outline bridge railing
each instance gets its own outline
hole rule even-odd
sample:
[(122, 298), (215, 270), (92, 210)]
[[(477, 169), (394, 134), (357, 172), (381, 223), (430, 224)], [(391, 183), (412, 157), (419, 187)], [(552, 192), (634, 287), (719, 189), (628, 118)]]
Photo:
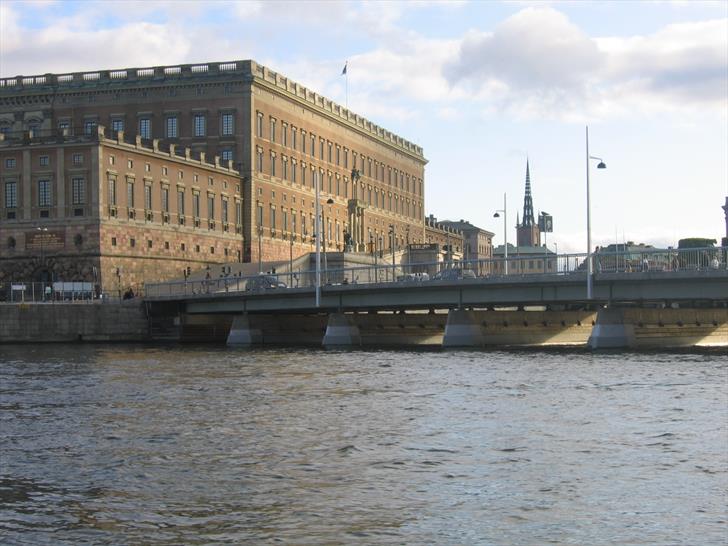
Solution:
[[(508, 259), (500, 258), (446, 262), (378, 263), (374, 265), (321, 269), (322, 286), (358, 284), (405, 282), (453, 281), (476, 278), (507, 278), (526, 277), (530, 275), (585, 275), (587, 268), (587, 254), (521, 254), (509, 255)], [(718, 270), (727, 268), (726, 259), (728, 248), (717, 248), (623, 251), (614, 252), (598, 251), (593, 256), (593, 274), (650, 272), (665, 274), (686, 271)], [(146, 297), (164, 297), (189, 296), (236, 292), (262, 293), (273, 289), (298, 288), (311, 288), (315, 286), (316, 271), (310, 270), (294, 272), (257, 274), (250, 276), (223, 276), (215, 279), (189, 280), (145, 284)]]

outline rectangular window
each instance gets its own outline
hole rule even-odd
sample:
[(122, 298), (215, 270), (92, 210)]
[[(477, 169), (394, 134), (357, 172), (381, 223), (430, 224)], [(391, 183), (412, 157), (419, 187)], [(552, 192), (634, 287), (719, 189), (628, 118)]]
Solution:
[(145, 194), (144, 205), (146, 210), (151, 210), (152, 208), (152, 189), (150, 185), (145, 185), (144, 188), (144, 196)]
[(270, 228), (273, 232), (276, 228), (276, 209), (272, 206), (271, 205), (270, 214)]
[(311, 142), (310, 143), (310, 153), (311, 157), (315, 157), (315, 144), (316, 142), (315, 135), (311, 134), (313, 135), (310, 135)]
[(263, 171), (263, 151), (259, 148), (256, 153), (256, 159), (258, 173)]
[(259, 229), (259, 235), (260, 233), (260, 229), (263, 223), (263, 208), (260, 202), (257, 206), (257, 225)]
[(224, 198), (222, 200), (221, 216), (223, 224), (224, 223), (228, 223), (228, 200)]
[(84, 134), (86, 135), (92, 135), (98, 123), (94, 120), (86, 120), (84, 123)]
[(306, 217), (304, 213), (302, 211), (301, 216), (302, 235), (306, 237), (308, 233), (307, 230)]
[(45, 155), (39, 157), (39, 165), (42, 166), (49, 166), (49, 156)]
[(240, 201), (236, 201), (235, 204), (235, 220), (237, 225), (241, 225), (242, 223), (242, 204)]
[(302, 186), (305, 186), (306, 184), (306, 165), (307, 164), (303, 163), (301, 165), (301, 182)]
[(305, 131), (302, 130), (301, 132), (301, 136), (302, 152), (304, 155), (306, 152), (306, 135)]
[(270, 120), (270, 141), (272, 142), (276, 142), (276, 120), (272, 118)]
[(112, 131), (116, 132), (120, 131), (124, 131), (124, 120), (122, 119), (112, 119), (111, 124)]
[(222, 114), (221, 125), (221, 131), (223, 136), (229, 136), (233, 135), (234, 131), (234, 121), (233, 114), (229, 113)]
[(134, 182), (130, 181), (127, 181), (127, 207), (130, 208), (134, 208)]
[(16, 168), (16, 159), (14, 158), (6, 158), (5, 163), (5, 167), (8, 169), (12, 169)]
[(116, 205), (116, 179), (111, 176), (108, 180), (108, 205)]
[(282, 130), (281, 128), (282, 134), (282, 139), (281, 141), (283, 146), (286, 147), (288, 146), (288, 127), (286, 123), (282, 123)]
[(167, 187), (163, 187), (161, 192), (162, 210), (162, 211), (167, 212), (169, 212), (169, 190)]
[(288, 213), (285, 209), (282, 212), (282, 230), (287, 233), (288, 227)]
[(270, 171), (271, 176), (276, 176), (276, 158), (274, 154), (271, 154), (270, 162), (271, 168), (271, 173)]
[(193, 192), (193, 216), (197, 218), (201, 217), (200, 216), (200, 194), (196, 192)]
[(175, 115), (166, 119), (166, 138), (178, 138), (178, 119)]
[(72, 205), (80, 205), (85, 204), (85, 180), (82, 178), (72, 178)]
[(63, 121), (59, 121), (58, 126), (59, 132), (63, 133), (64, 129), (66, 131), (70, 131), (70, 122), (67, 120), (61, 120)]
[(348, 169), (348, 153), (349, 153), (348, 149), (345, 148), (344, 151), (344, 167)]
[(208, 194), (207, 203), (208, 220), (214, 220), (214, 210), (215, 208), (214, 204), (215, 202), (214, 195), (210, 194)]
[(262, 138), (263, 136), (263, 114), (261, 113), (257, 113), (256, 134), (257, 137)]
[(17, 182), (12, 181), (10, 182), (6, 182), (5, 187), (5, 208), (17, 208)]
[(296, 183), (297, 181), (297, 173), (296, 166), (297, 168), (296, 161), (292, 160), (291, 170), (291, 174), (292, 182)]
[(323, 160), (325, 156), (324, 155), (324, 145), (325, 143), (323, 139), (320, 139), (319, 143), (320, 145), (319, 154), (319, 158)]
[(139, 135), (144, 139), (151, 139), (151, 120), (148, 118), (141, 118), (139, 121)]
[(297, 145), (297, 129), (294, 127), (292, 127), (291, 134), (291, 145), (294, 150), (296, 149)]
[(195, 114), (193, 118), (193, 137), (202, 137), (206, 136), (206, 118), (204, 114)]
[(329, 142), (327, 143), (328, 149), (328, 162), (331, 163), (333, 158), (332, 157), (332, 146), (333, 146), (331, 142)]
[(49, 180), (38, 180), (38, 205), (41, 207), (51, 207), (51, 186)]
[(222, 149), (221, 157), (222, 161), (226, 162), (227, 164), (227, 161), (233, 160), (233, 151), (230, 149), (224, 149), (223, 151)]
[(184, 216), (185, 212), (185, 194), (184, 190), (178, 188), (177, 211), (179, 216)]
[(296, 232), (296, 220), (297, 216), (295, 211), (291, 211), (291, 231), (294, 235)]

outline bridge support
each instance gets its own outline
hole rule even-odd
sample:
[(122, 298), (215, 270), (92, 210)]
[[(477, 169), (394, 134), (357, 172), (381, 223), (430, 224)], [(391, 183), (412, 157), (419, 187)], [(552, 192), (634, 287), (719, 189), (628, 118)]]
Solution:
[(588, 347), (592, 349), (611, 348), (627, 348), (635, 345), (635, 332), (634, 325), (626, 315), (625, 309), (619, 308), (611, 308), (607, 307), (598, 309), (596, 321), (588, 341)]
[(227, 346), (249, 346), (255, 344), (262, 343), (263, 339), (262, 333), (260, 329), (251, 328), (250, 317), (246, 314), (235, 316), (228, 335), (227, 342)]
[(324, 347), (339, 346), (361, 346), (361, 337), (359, 328), (355, 323), (351, 316), (341, 313), (332, 313), (328, 318), (328, 322), (322, 344)]
[(485, 340), (480, 323), (475, 312), (462, 309), (454, 309), (449, 311), (442, 344), (443, 347), (479, 347), (484, 345)]

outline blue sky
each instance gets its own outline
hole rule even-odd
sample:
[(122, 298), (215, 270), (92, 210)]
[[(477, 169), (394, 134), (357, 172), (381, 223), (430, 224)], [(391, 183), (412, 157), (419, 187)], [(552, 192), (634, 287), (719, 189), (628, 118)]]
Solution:
[(592, 155), (604, 157), (608, 170), (592, 171), (592, 232), (595, 246), (623, 239), (671, 246), (684, 236), (725, 236), (722, 206), (728, 193), (728, 2), (655, 1), (651, 2), (435, 2), (172, 2), (104, 2), (4, 1), (0, 4), (0, 75), (7, 76), (121, 67), (252, 58), (341, 103), (345, 103), (345, 78), (340, 75), (344, 62), (349, 61), (348, 104), (352, 110), (422, 146), (429, 161), (426, 171), (426, 210), (441, 219), (464, 219), (496, 233), (496, 242), (503, 242), (503, 222), (492, 215), (508, 193), (509, 241), (515, 240), (515, 217), (522, 208), (526, 156), (530, 159), (535, 208), (554, 214), (555, 231), (547, 241), (558, 243), (559, 251), (585, 251), (586, 243), (584, 129), (589, 124)]

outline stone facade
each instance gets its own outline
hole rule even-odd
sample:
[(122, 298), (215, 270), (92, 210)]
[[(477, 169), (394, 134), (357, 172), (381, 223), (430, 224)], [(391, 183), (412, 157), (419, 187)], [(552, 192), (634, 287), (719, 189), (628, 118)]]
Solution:
[(138, 137), (128, 143), (120, 130), (113, 139), (104, 137), (104, 128), (98, 125), (90, 135), (45, 137), (26, 134), (22, 140), (0, 138), (0, 210), (2, 214), (2, 236), (0, 240), (0, 283), (15, 280), (93, 282), (101, 291), (119, 294), (131, 286), (136, 292), (144, 282), (181, 278), (188, 272), (212, 265), (241, 260), (243, 252), (241, 179), (230, 163), (224, 167), (216, 156), (209, 163), (204, 153), (194, 156), (190, 150), (172, 146), (162, 147), (158, 141), (144, 142)]
[(494, 234), (486, 230), (480, 228), (462, 219), (458, 221), (442, 221), (441, 225), (461, 231), (463, 238), (463, 256), (464, 260), (473, 263), (473, 269), (476, 269), (479, 275), (489, 274), (492, 270), (492, 264), (486, 261), (493, 259), (493, 248), (492, 241)]
[(462, 231), (456, 228), (440, 222), (433, 215), (429, 215), (425, 220), (425, 238), (427, 243), (438, 245), (438, 259), (432, 261), (443, 261), (447, 262), (460, 261), (463, 257), (464, 239)]
[(125, 132), (130, 138), (157, 139), (164, 150), (170, 144), (190, 149), (193, 158), (203, 154), (233, 161), (241, 176), (243, 261), (287, 259), (293, 242), (294, 257), (310, 251), (316, 229), (314, 179), (319, 181), (323, 241), (328, 249), (343, 249), (347, 239), (352, 250), (363, 251), (372, 240), (382, 251), (424, 241), (424, 168), (426, 161), (421, 148), (252, 60), (228, 62), (21, 77), (0, 79), (0, 131), (12, 139), (28, 131), (47, 136), (64, 129), (77, 136), (93, 132), (98, 125)]

